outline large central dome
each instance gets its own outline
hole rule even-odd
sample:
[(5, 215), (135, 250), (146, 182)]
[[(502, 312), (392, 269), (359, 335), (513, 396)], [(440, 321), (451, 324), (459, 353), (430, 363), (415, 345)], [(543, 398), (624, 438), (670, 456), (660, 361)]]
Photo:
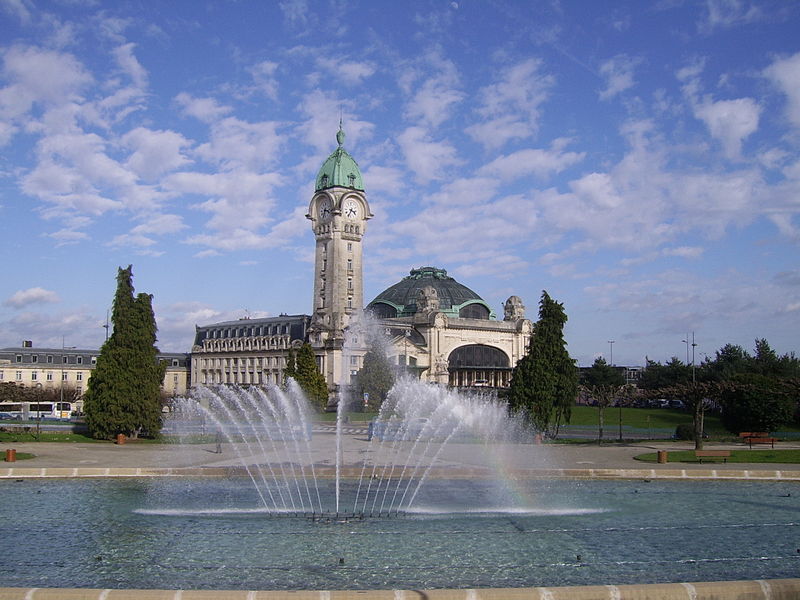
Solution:
[(345, 136), (340, 124), (336, 137), (338, 146), (324, 162), (317, 175), (315, 186), (315, 191), (336, 187), (344, 187), (364, 191), (363, 179), (356, 161), (343, 147)]
[(366, 308), (379, 318), (392, 318), (413, 316), (417, 311), (417, 302), (420, 291), (427, 287), (432, 287), (437, 293), (440, 311), (452, 317), (488, 319), (492, 316), (490, 307), (478, 294), (449, 276), (446, 270), (433, 267), (424, 267), (410, 270), (410, 275), (380, 293)]

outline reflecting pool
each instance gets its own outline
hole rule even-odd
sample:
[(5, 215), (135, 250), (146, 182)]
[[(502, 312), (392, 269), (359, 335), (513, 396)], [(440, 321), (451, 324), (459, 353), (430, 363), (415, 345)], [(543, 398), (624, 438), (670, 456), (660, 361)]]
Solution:
[[(692, 481), (523, 481), (508, 487), (484, 481), (429, 480), (413, 512), (385, 518), (308, 518), (265, 514), (254, 490), (239, 478), (145, 478), (135, 479), (4, 480), (0, 482), (0, 582), (3, 586), (202, 589), (407, 589), (551, 586), (728, 580), (795, 577), (800, 570), (800, 488), (792, 483)], [(344, 482), (343, 504), (356, 497), (355, 482)]]

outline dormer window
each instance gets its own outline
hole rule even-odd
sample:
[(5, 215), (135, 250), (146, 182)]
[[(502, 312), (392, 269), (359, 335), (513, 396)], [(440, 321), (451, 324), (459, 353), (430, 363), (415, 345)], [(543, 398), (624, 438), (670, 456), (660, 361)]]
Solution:
[(323, 175), (321, 178), (321, 183), (322, 187), (327, 187), (328, 181), (328, 176), (327, 174), (323, 174)]
[(356, 176), (352, 173), (348, 175), (349, 186), (352, 187), (356, 186), (355, 185), (355, 182)]

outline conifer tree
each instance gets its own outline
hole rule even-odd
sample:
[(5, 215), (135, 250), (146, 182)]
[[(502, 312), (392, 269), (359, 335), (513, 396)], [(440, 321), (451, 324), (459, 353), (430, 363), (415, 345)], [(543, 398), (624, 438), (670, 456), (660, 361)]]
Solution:
[(518, 362), (513, 371), (509, 395), (509, 406), (512, 412), (522, 412), (538, 431), (547, 432), (552, 426), (556, 431), (561, 422), (568, 423), (571, 416), (571, 408), (576, 398), (578, 387), (578, 371), (574, 360), (569, 357), (563, 335), (563, 328), (568, 318), (561, 304), (550, 298), (547, 292), (543, 291), (539, 307), (539, 319), (534, 325), (528, 353)]
[(84, 398), (87, 426), (91, 435), (99, 439), (113, 439), (118, 433), (137, 438), (141, 434), (155, 436), (160, 432), (161, 424), (160, 389), (166, 367), (157, 361), (158, 350), (155, 345), (157, 329), (152, 307), (152, 297), (145, 293), (135, 297), (132, 282), (132, 265), (125, 269), (118, 269), (117, 284), (112, 313), (113, 333), (103, 345)]
[(293, 376), (311, 403), (318, 406), (323, 409), (326, 407), (328, 399), (328, 389), (324, 378), (317, 368), (316, 359), (312, 348), (309, 343), (304, 343), (297, 352), (295, 359), (294, 374)]
[(395, 372), (388, 358), (381, 348), (373, 344), (363, 357), (363, 363), (357, 377), (358, 389), (361, 395), (367, 394), (369, 408), (374, 410), (379, 408), (387, 396), (395, 381)]

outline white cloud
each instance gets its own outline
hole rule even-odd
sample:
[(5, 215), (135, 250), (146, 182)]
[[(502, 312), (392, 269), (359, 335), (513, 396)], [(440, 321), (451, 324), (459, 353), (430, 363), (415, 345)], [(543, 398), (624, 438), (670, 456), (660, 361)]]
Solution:
[(681, 247), (664, 248), (662, 252), (663, 256), (673, 256), (692, 259), (699, 258), (704, 252), (704, 248), (695, 246), (679, 246)]
[(174, 99), (182, 109), (184, 114), (195, 118), (203, 122), (210, 123), (219, 119), (232, 112), (232, 107), (221, 105), (213, 98), (196, 98), (185, 92), (181, 92)]
[(625, 55), (619, 55), (607, 60), (601, 64), (600, 73), (606, 80), (606, 88), (599, 93), (600, 100), (607, 100), (628, 89), (634, 85), (634, 80), (633, 78), (634, 70), (639, 61), (631, 58)]
[(278, 100), (278, 81), (275, 76), (279, 64), (272, 61), (263, 61), (250, 68), (250, 71), (257, 88), (268, 98), (274, 100)]
[(746, 0), (706, 0), (706, 10), (705, 21), (699, 25), (700, 31), (706, 31), (718, 28), (725, 28), (752, 23), (764, 17), (764, 13), (760, 7)]
[(376, 69), (374, 65), (367, 61), (358, 61), (346, 60), (342, 58), (332, 58), (328, 56), (322, 56), (317, 59), (317, 64), (323, 71), (322, 78), (325, 80), (331, 80), (340, 81), (346, 85), (358, 85), (374, 74)]
[(772, 63), (764, 72), (765, 76), (771, 80), (787, 97), (787, 115), (791, 123), (797, 127), (800, 127), (800, 51), (790, 57), (779, 59)]
[(234, 117), (228, 117), (212, 124), (210, 141), (200, 145), (195, 149), (196, 154), (208, 162), (225, 170), (229, 170), (243, 167), (249, 171), (262, 172), (279, 155), (283, 144), (283, 137), (277, 133), (278, 124), (274, 122), (262, 122), (250, 123)]
[(708, 99), (695, 107), (695, 116), (705, 123), (711, 135), (720, 142), (727, 157), (733, 159), (739, 159), (741, 152), (741, 146), (744, 140), (758, 129), (761, 108), (752, 98), (741, 98), (733, 100), (723, 100), (714, 102)]
[(26, 24), (30, 22), (31, 18), (31, 13), (22, 0), (3, 0), (0, 4), (0, 6), (6, 13), (14, 16), (20, 20), (21, 22)]
[(4, 302), (5, 305), (15, 308), (23, 308), (31, 305), (38, 304), (57, 303), (61, 300), (55, 292), (39, 287), (35, 287), (18, 291)]
[(148, 80), (148, 73), (134, 55), (133, 51), (136, 45), (132, 43), (126, 43), (114, 49), (113, 54), (119, 66), (131, 79), (136, 88), (143, 89), (147, 86)]
[(115, 247), (127, 248), (131, 247), (138, 248), (148, 248), (156, 244), (155, 240), (143, 235), (125, 234), (121, 234), (113, 238), (109, 245)]
[(133, 151), (126, 161), (125, 166), (131, 169), (141, 178), (147, 181), (151, 181), (166, 172), (174, 170), (191, 162), (184, 154), (184, 149), (191, 146), (191, 142), (180, 134), (172, 131), (154, 131), (140, 126), (123, 135), (121, 139), (122, 144)]
[(495, 175), (505, 180), (528, 176), (532, 174), (541, 179), (545, 179), (551, 175), (559, 172), (581, 161), (585, 156), (585, 152), (563, 152), (563, 148), (570, 141), (565, 139), (558, 139), (553, 141), (549, 150), (531, 148), (520, 150), (509, 155), (502, 155), (480, 168), (477, 173), (484, 175)]
[(462, 160), (458, 157), (456, 147), (446, 141), (435, 141), (431, 139), (423, 127), (409, 127), (399, 135), (397, 139), (408, 166), (414, 173), (419, 182), (424, 183), (443, 178), (447, 170), (451, 167), (461, 164)]
[(86, 71), (81, 63), (72, 55), (34, 47), (12, 46), (3, 52), (3, 67), (2, 74), (10, 84), (0, 90), (0, 118), (11, 120), (19, 119), (28, 113), (36, 103), (48, 108), (65, 104), (81, 99), (80, 94), (92, 80), (92, 76)]
[(537, 59), (528, 59), (500, 71), (497, 81), (480, 89), (478, 95), (480, 102), (475, 112), (486, 120), (470, 126), (465, 130), (468, 134), (489, 149), (499, 148), (511, 139), (530, 137), (538, 131), (540, 115), (540, 107), (548, 97), (555, 80), (553, 76), (541, 73), (542, 62)]
[(352, 100), (341, 100), (337, 96), (326, 93), (319, 89), (313, 89), (304, 95), (303, 99), (297, 108), (302, 116), (302, 121), (298, 129), (304, 141), (320, 152), (320, 156), (313, 158), (314, 169), (318, 168), (325, 156), (335, 147), (338, 124), (341, 117), (346, 135), (344, 146), (349, 151), (361, 142), (371, 137), (374, 125), (367, 121), (361, 120), (356, 117), (357, 111), (351, 109)]
[(406, 113), (407, 118), (414, 120), (431, 127), (437, 127), (453, 115), (453, 106), (463, 100), (464, 94), (453, 86), (448, 78), (432, 78), (425, 81), (421, 87), (407, 104)]
[(456, 105), (465, 97), (461, 87), (458, 69), (452, 61), (442, 57), (439, 49), (426, 52), (416, 68), (410, 68), (401, 74), (398, 83), (409, 98), (405, 106), (404, 115), (416, 125), (427, 127), (437, 127), (452, 116)]

